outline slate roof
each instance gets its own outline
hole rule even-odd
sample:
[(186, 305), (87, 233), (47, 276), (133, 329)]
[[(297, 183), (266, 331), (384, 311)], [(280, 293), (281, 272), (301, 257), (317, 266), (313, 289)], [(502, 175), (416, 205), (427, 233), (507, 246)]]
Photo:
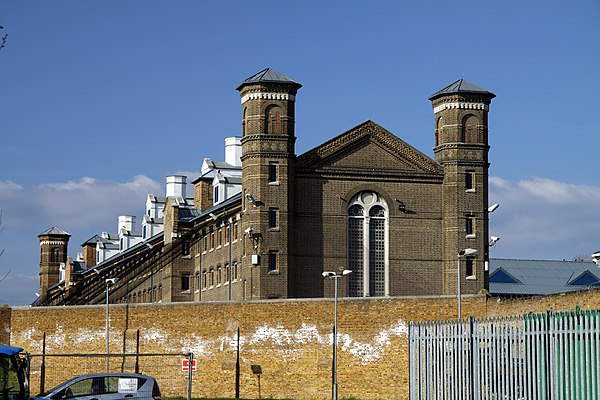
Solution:
[(71, 236), (70, 234), (62, 229), (55, 226), (54, 226), (39, 234), (38, 237), (40, 236), (47, 235), (56, 235)]
[(600, 287), (600, 268), (592, 262), (545, 260), (495, 259), (490, 259), (489, 268), (489, 291), (494, 295), (547, 295), (588, 289), (592, 287)]
[(298, 89), (303, 85), (286, 76), (270, 68), (266, 68), (243, 81), (235, 90), (239, 90), (246, 85), (257, 83), (288, 83), (293, 85)]
[(464, 79), (459, 79), (446, 87), (437, 92), (432, 95), (429, 99), (431, 101), (439, 97), (450, 94), (460, 93), (464, 93), (481, 94), (486, 95), (490, 97), (490, 99), (496, 97), (494, 94)]

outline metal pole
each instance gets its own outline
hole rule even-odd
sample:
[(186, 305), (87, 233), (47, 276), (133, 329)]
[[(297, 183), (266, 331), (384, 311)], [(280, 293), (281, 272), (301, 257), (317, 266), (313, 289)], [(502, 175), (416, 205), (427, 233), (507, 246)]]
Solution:
[(106, 352), (106, 372), (109, 372), (109, 288), (108, 281), (106, 281), (106, 307), (105, 328)]
[(192, 377), (193, 365), (194, 355), (191, 351), (188, 356), (188, 387), (187, 400), (191, 400), (192, 392)]
[(457, 277), (458, 275), (457, 284), (457, 292), (458, 312), (458, 318), (460, 321), (461, 317), (461, 267), (460, 263), (461, 257), (459, 253), (458, 258), (458, 268)]
[(335, 293), (334, 298), (334, 312), (333, 347), (333, 351), (332, 386), (332, 395), (333, 400), (338, 400), (337, 385), (337, 323), (338, 313), (337, 309), (338, 295), (338, 277), (337, 274), (334, 278), (334, 289)]
[(235, 393), (235, 398), (239, 400), (240, 392), (240, 329), (238, 326), (237, 331), (237, 348), (236, 365), (235, 370), (236, 368), (236, 379), (235, 386), (236, 384)]

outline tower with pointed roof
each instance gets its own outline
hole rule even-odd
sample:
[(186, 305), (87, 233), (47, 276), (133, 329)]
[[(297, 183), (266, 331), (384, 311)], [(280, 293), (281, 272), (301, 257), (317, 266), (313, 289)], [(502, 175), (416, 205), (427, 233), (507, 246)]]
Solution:
[(67, 260), (68, 242), (71, 235), (60, 228), (54, 226), (38, 235), (41, 250), (40, 259), (40, 301), (44, 300), (49, 288), (58, 283), (60, 279), (59, 275), (61, 264), (65, 264)]
[(249, 286), (244, 297), (249, 298), (282, 298), (290, 296), (289, 281), (292, 277), (290, 267), (293, 263), (291, 251), (293, 240), (292, 234), (295, 147), (295, 96), (301, 84), (268, 67), (243, 81), (236, 89), (240, 92), (242, 108), (242, 147), (243, 227), (247, 244), (242, 269)]
[[(432, 102), (435, 119), (435, 159), (444, 167), (444, 178), (442, 192), (442, 256), (443, 270), (442, 291), (446, 294), (455, 294), (458, 286), (457, 272), (459, 253), (462, 262), (460, 274), (461, 284), (464, 292), (474, 293), (487, 287), (488, 274), (486, 270), (488, 255), (488, 154), (489, 150), (488, 137), (488, 114), (490, 102), (496, 95), (463, 79), (460, 79), (429, 97)], [(462, 255), (465, 249), (474, 249), (478, 252), (469, 258)]]

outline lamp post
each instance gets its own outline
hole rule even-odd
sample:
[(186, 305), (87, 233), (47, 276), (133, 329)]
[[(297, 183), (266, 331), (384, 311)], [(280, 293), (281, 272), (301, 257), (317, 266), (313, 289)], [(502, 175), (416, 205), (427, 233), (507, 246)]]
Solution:
[(477, 249), (468, 248), (463, 250), (459, 251), (458, 256), (457, 289), (458, 314), (458, 319), (461, 319), (461, 258), (464, 257), (473, 256), (477, 254)]
[(106, 309), (105, 328), (106, 350), (106, 372), (109, 372), (109, 330), (110, 326), (109, 319), (109, 286), (114, 285), (118, 278), (109, 278), (105, 280), (106, 288)]
[(332, 400), (338, 400), (337, 385), (337, 325), (338, 313), (337, 309), (338, 297), (338, 280), (343, 277), (351, 273), (351, 270), (344, 270), (341, 275), (336, 273), (337, 272), (326, 271), (322, 273), (323, 277), (328, 278), (334, 279), (334, 316), (333, 339), (333, 353), (332, 376)]

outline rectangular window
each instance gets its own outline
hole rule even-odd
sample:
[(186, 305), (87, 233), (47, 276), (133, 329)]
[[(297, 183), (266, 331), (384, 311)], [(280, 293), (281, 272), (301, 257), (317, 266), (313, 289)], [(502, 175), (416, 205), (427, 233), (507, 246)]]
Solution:
[(213, 231), (211, 234), (211, 241), (210, 245), (211, 249), (214, 249), (215, 247), (215, 234)]
[(188, 241), (183, 241), (182, 244), (182, 256), (189, 256), (190, 254), (190, 242)]
[(475, 235), (475, 228), (474, 223), (475, 225), (474, 217), (468, 215), (465, 219), (465, 232), (467, 237), (474, 237)]
[(182, 274), (181, 279), (181, 291), (189, 291), (190, 289), (190, 275), (188, 274)]
[(475, 191), (475, 175), (474, 171), (466, 171), (465, 176), (465, 190), (468, 191)]
[(277, 228), (278, 226), (278, 210), (274, 208), (270, 208), (269, 211), (269, 228)]
[(268, 266), (269, 272), (274, 272), (278, 271), (278, 252), (276, 251), (269, 251), (269, 262)]
[(216, 186), (214, 188), (214, 194), (213, 203), (218, 203), (219, 201), (219, 188), (220, 187)]
[(221, 228), (220, 230), (219, 228), (218, 233), (218, 246), (221, 246), (223, 242), (222, 233), (223, 233)]
[(465, 270), (467, 280), (469, 278), (473, 279), (475, 277), (474, 268), (474, 259), (472, 258), (467, 257), (465, 261), (466, 261), (466, 265)]
[(272, 183), (277, 182), (278, 178), (277, 169), (277, 164), (275, 163), (270, 163), (269, 166), (269, 182)]

